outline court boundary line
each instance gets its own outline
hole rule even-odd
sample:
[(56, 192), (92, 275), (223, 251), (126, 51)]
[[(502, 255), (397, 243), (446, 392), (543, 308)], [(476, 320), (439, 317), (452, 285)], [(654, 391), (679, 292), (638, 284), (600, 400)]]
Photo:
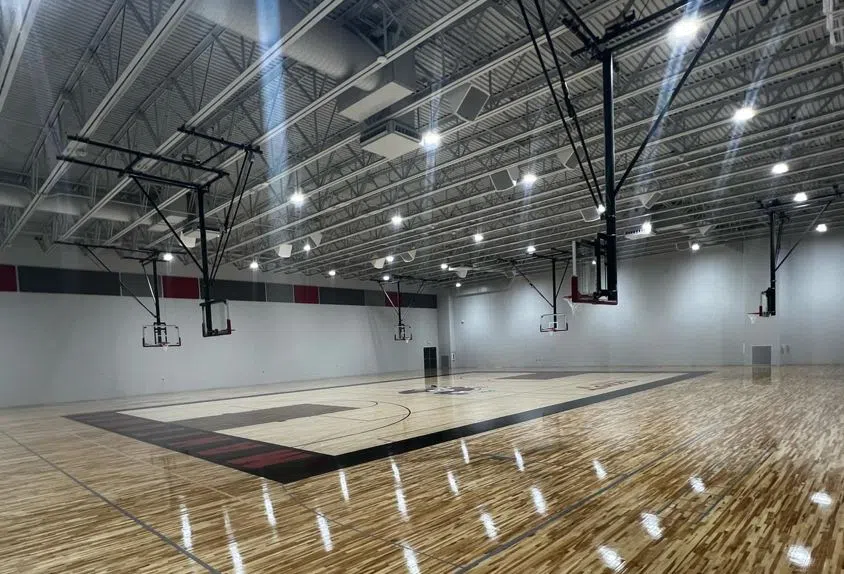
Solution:
[(148, 532), (156, 536), (163, 542), (176, 550), (213, 574), (222, 574), (222, 571), (218, 570), (201, 559), (192, 552), (178, 544), (167, 536), (134, 515), (88, 485), (83, 481), (65, 470), (13, 436), (6, 431), (0, 431), (6, 436), (17, 444), (90, 493)]

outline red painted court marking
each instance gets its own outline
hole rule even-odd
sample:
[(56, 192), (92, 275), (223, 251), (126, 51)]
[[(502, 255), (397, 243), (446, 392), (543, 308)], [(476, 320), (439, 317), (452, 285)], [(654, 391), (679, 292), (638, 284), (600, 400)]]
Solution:
[(309, 454), (291, 450), (281, 450), (274, 452), (259, 454), (227, 461), (228, 464), (253, 469), (259, 468), (275, 464), (306, 458), (311, 458)]
[(227, 445), (206, 450), (197, 451), (195, 454), (199, 456), (213, 456), (233, 452), (244, 451), (252, 449), (265, 447), (265, 445), (252, 442), (253, 441), (243, 441), (231, 445)]

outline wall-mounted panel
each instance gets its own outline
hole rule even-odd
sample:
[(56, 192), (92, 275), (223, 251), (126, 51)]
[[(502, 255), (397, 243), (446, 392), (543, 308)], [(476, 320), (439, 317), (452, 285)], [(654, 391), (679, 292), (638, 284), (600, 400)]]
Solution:
[(265, 284), (266, 294), (266, 300), (271, 302), (294, 303), (294, 291), (292, 285), (282, 284), (268, 283)]
[[(267, 300), (267, 294), (264, 282), (235, 281), (229, 280), (220, 280), (218, 279), (213, 282), (213, 299), (266, 302)], [(200, 287), (203, 283), (201, 280)]]
[(17, 280), (16, 267), (9, 265), (0, 265), (0, 292), (13, 292), (17, 291)]
[(119, 281), (117, 274), (100, 271), (95, 271), (18, 266), (18, 276), (21, 292), (57, 293), (95, 295), (110, 295), (119, 296), (121, 292)]
[(319, 288), (316, 286), (294, 285), (294, 298), (296, 303), (313, 304), (319, 304)]
[(199, 292), (199, 279), (192, 277), (162, 276), (162, 288), (163, 296), (167, 298), (184, 299), (200, 299)]
[(437, 309), (437, 295), (429, 294), (403, 293), (402, 298), (403, 304), (407, 307)]
[(323, 287), (320, 288), (319, 299), (320, 304), (345, 305), (352, 305), (363, 306), (365, 302), (364, 290)]
[(365, 290), (364, 293), (365, 304), (368, 306), (374, 306), (381, 307), (385, 306), (385, 297), (383, 291)]

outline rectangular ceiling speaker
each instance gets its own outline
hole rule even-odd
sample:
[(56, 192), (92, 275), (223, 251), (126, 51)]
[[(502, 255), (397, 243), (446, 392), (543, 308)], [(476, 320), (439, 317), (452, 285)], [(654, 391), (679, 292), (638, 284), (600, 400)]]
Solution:
[(292, 244), (282, 244), (277, 248), (277, 252), (280, 258), (290, 258), (292, 254), (292, 250), (293, 248)]
[(446, 94), (445, 98), (450, 107), (451, 111), (457, 116), (465, 121), (473, 121), (478, 117), (489, 98), (489, 94), (471, 84), (465, 84)]
[(489, 177), (494, 188), (499, 191), (503, 191), (512, 188), (516, 183), (519, 174), (517, 168), (510, 168), (490, 173)]
[(315, 232), (309, 235), (314, 247), (319, 247), (320, 244), (322, 239), (323, 234), (320, 232)]
[(661, 192), (655, 191), (656, 192), (651, 192), (640, 194), (634, 197), (640, 202), (643, 208), (649, 209), (655, 204), (661, 195)]
[(412, 262), (415, 258), (417, 250), (415, 249), (400, 254), (402, 261), (407, 263)]
[(574, 158), (573, 148), (567, 146), (558, 151), (557, 154), (559, 160), (562, 166), (566, 169), (573, 169), (576, 165), (576, 158)]
[(581, 209), (580, 212), (582, 217), (585, 222), (592, 222), (600, 220), (600, 215), (595, 207), (587, 207), (589, 208)]
[(374, 268), (378, 269), (382, 269), (385, 266), (386, 258), (381, 257), (383, 258), (378, 258), (371, 261), (372, 264)]
[(184, 233), (180, 233), (180, 238), (182, 242), (187, 247), (191, 249), (195, 247), (197, 241), (197, 237), (185, 235)]

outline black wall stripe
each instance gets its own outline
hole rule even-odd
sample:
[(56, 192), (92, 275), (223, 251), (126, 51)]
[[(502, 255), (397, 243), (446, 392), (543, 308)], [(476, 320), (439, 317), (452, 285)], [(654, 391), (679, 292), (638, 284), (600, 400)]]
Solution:
[(109, 295), (118, 296), (122, 294), (117, 274), (100, 271), (92, 271), (36, 267), (18, 266), (19, 288), (21, 292), (57, 293), (94, 295)]

